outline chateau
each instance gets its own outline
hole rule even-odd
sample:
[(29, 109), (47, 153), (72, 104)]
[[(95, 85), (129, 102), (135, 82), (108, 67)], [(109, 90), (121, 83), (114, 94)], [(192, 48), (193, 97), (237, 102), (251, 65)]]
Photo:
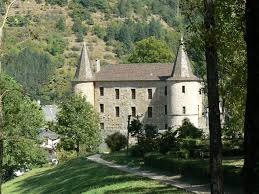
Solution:
[(125, 134), (127, 130), (127, 126), (128, 116), (137, 117), (145, 124), (149, 124), (156, 125), (161, 131), (170, 127), (174, 129), (182, 125), (183, 119), (188, 118), (196, 127), (205, 128), (206, 122), (203, 113), (204, 108), (203, 101), (204, 97), (202, 91), (203, 81), (195, 76), (192, 70), (191, 65), (184, 47), (183, 42), (180, 43), (176, 59), (174, 63), (139, 64), (122, 64), (106, 65), (100, 68), (100, 62), (98, 59), (95, 65), (91, 64), (85, 43), (84, 42), (81, 54), (80, 61), (73, 84), (74, 92), (83, 95), (96, 109), (100, 115), (100, 126), (105, 134), (110, 134), (116, 131), (120, 131)]

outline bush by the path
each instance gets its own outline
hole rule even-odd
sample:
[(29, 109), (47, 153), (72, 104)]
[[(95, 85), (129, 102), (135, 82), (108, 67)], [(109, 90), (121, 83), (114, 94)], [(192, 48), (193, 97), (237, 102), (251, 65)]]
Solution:
[(106, 137), (105, 142), (112, 152), (116, 151), (120, 151), (122, 149), (126, 147), (127, 143), (127, 138), (122, 134), (118, 132), (116, 132)]
[[(209, 180), (210, 173), (209, 172), (209, 164), (208, 160), (196, 159), (187, 159), (189, 160), (182, 159), (178, 159), (173, 156), (169, 155), (153, 154), (149, 154), (144, 157), (144, 164), (145, 166), (153, 168), (162, 170), (176, 174), (180, 174), (184, 176), (201, 179), (205, 180)], [(224, 183), (230, 185), (240, 185), (241, 183), (241, 172), (242, 168), (236, 166), (224, 165), (223, 168)]]

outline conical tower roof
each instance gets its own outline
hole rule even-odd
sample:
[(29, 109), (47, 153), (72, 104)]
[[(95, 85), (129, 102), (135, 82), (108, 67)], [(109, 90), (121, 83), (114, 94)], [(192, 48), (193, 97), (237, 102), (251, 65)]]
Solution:
[(86, 44), (84, 41), (81, 52), (80, 61), (76, 71), (75, 77), (75, 81), (85, 81), (93, 79), (93, 74), (91, 68), (90, 62), (87, 50)]
[(176, 59), (174, 63), (173, 69), (171, 75), (171, 76), (168, 80), (184, 80), (188, 81), (190, 80), (197, 81), (195, 80), (200, 81), (200, 79), (193, 74), (193, 72), (190, 61), (187, 54), (185, 50), (183, 39), (181, 39), (181, 42), (178, 50)]

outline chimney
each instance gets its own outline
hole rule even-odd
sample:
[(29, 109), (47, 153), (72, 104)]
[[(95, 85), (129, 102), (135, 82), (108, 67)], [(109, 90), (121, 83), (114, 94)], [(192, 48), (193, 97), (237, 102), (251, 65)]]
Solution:
[(101, 69), (100, 64), (100, 60), (98, 58), (96, 61), (96, 72), (97, 74), (100, 70)]

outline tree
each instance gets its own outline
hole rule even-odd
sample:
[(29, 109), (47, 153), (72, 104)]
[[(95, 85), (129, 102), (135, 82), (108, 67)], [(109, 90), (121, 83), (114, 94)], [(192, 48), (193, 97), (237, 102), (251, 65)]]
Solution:
[(258, 57), (259, 49), (258, 45), (255, 40), (259, 37), (258, 31), (259, 9), (259, 1), (246, 0), (246, 33), (245, 38), (247, 45), (247, 63), (248, 71), (247, 88), (246, 109), (244, 130), (245, 130), (244, 142), (245, 154), (245, 160), (243, 170), (244, 188), (244, 192), (248, 194), (258, 193), (258, 178), (256, 175), (256, 166), (258, 161), (259, 149), (258, 143), (259, 141), (259, 126), (258, 122), (259, 116), (259, 100), (259, 92), (257, 84), (259, 80), (259, 55)]
[[(41, 99), (41, 95), (42, 85), (45, 84), (53, 73), (55, 67), (49, 55), (45, 52), (39, 52), (38, 50), (30, 48), (26, 48), (18, 53), (12, 53), (5, 56), (3, 63), (3, 69), (7, 74), (11, 76), (24, 86), (25, 91), (36, 100)], [(53, 48), (53, 49), (56, 52), (61, 51)], [(55, 44), (53, 42), (52, 46)]]
[(218, 66), (217, 45), (216, 28), (214, 6), (214, 0), (204, 0), (204, 9), (205, 16), (204, 14), (205, 34), (204, 33), (205, 41), (205, 52), (207, 68), (207, 76), (208, 94), (209, 116), (210, 145), (210, 169), (211, 183), (210, 181), (211, 189), (211, 194), (223, 194), (223, 184), (222, 161), (222, 149), (221, 130), (221, 126), (219, 104), (219, 100), (218, 77)]
[(191, 123), (189, 119), (184, 119), (183, 122), (182, 126), (177, 129), (176, 131), (178, 135), (178, 138), (188, 138), (195, 139), (202, 138), (203, 135), (203, 131), (202, 130), (197, 128)]
[(3, 30), (7, 21), (8, 16), (10, 9), (12, 6), (16, 1), (17, 0), (12, 0), (11, 2), (7, 1), (6, 3), (8, 3), (5, 14), (3, 20), (3, 21), (0, 27), (0, 47), (1, 49), (1, 45), (3, 36)]
[(155, 38), (155, 37), (151, 37), (140, 41), (136, 43), (135, 49), (131, 55), (129, 57), (129, 62), (136, 63), (161, 63), (172, 62), (174, 57), (172, 51), (167, 45), (166, 43), (162, 41)]
[(18, 169), (24, 167), (28, 168), (31, 165), (40, 163), (44, 162), (44, 158), (40, 150), (38, 142), (38, 136), (40, 128), (43, 126), (44, 122), (43, 112), (36, 102), (33, 102), (27, 97), (23, 94), (22, 87), (16, 83), (13, 79), (3, 74), (0, 74), (0, 176), (0, 187), (2, 182), (3, 173), (5, 173), (5, 176), (13, 172), (13, 170)]
[(86, 151), (94, 151), (97, 149), (100, 142), (100, 129), (99, 124), (98, 115), (95, 111), (93, 106), (87, 102), (85, 98), (80, 96), (71, 96), (66, 100), (59, 105), (60, 111), (57, 116), (57, 125), (55, 129), (57, 133), (61, 135), (64, 140), (68, 142), (72, 145), (72, 149), (76, 151), (79, 156), (80, 145), (83, 145), (86, 149)]

